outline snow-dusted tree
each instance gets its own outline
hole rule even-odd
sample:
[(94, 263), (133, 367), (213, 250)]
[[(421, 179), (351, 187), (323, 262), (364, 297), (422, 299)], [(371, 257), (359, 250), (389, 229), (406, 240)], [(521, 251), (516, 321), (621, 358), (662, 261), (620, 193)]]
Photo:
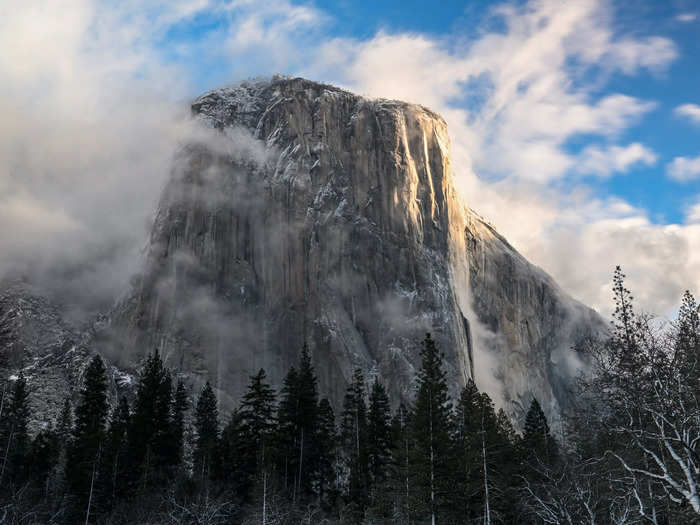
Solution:
[(700, 519), (700, 372), (697, 365), (699, 332), (697, 307), (690, 293), (685, 294), (678, 321), (673, 330), (655, 328), (648, 317), (638, 315), (633, 311), (631, 294), (624, 286), (624, 275), (618, 267), (615, 274), (614, 289), (617, 307), (614, 316), (612, 336), (606, 344), (598, 346), (594, 354), (594, 374), (585, 384), (585, 391), (597, 410), (601, 431), (611, 436), (601, 453), (617, 460), (620, 471), (609, 474), (630, 489), (639, 516), (651, 523), (660, 523), (678, 515), (690, 521)]

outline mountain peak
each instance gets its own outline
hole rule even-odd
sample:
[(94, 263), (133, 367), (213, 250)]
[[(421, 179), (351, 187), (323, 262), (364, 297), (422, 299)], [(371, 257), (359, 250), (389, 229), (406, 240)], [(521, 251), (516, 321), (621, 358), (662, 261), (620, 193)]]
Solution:
[(251, 374), (264, 367), (272, 383), (278, 386), (306, 343), (311, 351), (322, 389), (339, 408), (353, 369), (362, 368), (368, 377), (381, 377), (395, 402), (412, 398), (422, 336), (431, 331), (443, 352), (450, 388), (455, 392), (471, 377), (514, 415), (536, 394), (551, 415), (567, 402), (566, 387), (581, 360), (571, 349), (578, 339), (594, 333), (603, 325), (594, 313), (565, 295), (545, 273), (528, 263), (494, 229), (465, 207), (454, 186), (445, 120), (422, 106), (395, 101), (367, 99), (336, 87), (299, 78), (274, 77), (210, 91), (192, 102), (193, 115), (220, 134), (216, 146), (205, 142), (181, 151), (159, 205), (142, 277), (114, 315), (114, 324), (130, 347), (124, 352), (155, 347), (179, 369), (214, 382), (225, 405), (240, 396)]

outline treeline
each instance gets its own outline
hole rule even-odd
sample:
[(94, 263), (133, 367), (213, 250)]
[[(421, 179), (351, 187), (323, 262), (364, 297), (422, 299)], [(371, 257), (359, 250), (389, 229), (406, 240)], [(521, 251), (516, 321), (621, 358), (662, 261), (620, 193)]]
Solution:
[(423, 342), (416, 398), (413, 407), (400, 406), (393, 412), (384, 384), (377, 380), (368, 385), (360, 369), (354, 372), (338, 423), (331, 404), (320, 396), (309, 352), (304, 347), (297, 367), (290, 369), (278, 397), (266, 380), (264, 369), (253, 376), (238, 408), (222, 423), (213, 387), (207, 382), (191, 407), (183, 382), (175, 384), (157, 352), (148, 357), (141, 371), (132, 407), (124, 397), (109, 410), (106, 369), (99, 355), (89, 362), (74, 412), (68, 399), (57, 422), (30, 439), (26, 428), (30, 416), (25, 379), (21, 376), (15, 381), (0, 423), (0, 443), (6, 452), (0, 476), (4, 512), (18, 522), (95, 523), (318, 523), (324, 520), (345, 523), (416, 523), (433, 520), (443, 523), (467, 523), (478, 520), (517, 522), (519, 509), (512, 504), (519, 489), (519, 476), (528, 473), (522, 463), (540, 456), (555, 460), (556, 448), (540, 406), (533, 400), (521, 440), (503, 411), (496, 412), (491, 399), (470, 381), (454, 404), (450, 399), (440, 354), (429, 333)]
[(587, 373), (575, 387), (578, 402), (555, 440), (540, 405), (534, 398), (522, 422), (523, 434), (517, 433), (503, 410), (496, 411), (492, 400), (469, 381), (457, 399), (451, 399), (439, 350), (428, 333), (423, 341), (413, 403), (393, 408), (384, 385), (355, 370), (338, 418), (328, 400), (321, 398), (308, 349), (302, 349), (298, 365), (289, 370), (279, 394), (267, 383), (264, 369), (252, 376), (246, 392), (231, 415), (220, 416), (214, 391), (208, 383), (193, 397), (181, 380), (175, 381), (157, 353), (150, 355), (141, 370), (132, 404), (125, 397), (109, 407), (105, 366), (98, 355), (89, 362), (75, 409), (68, 399), (58, 419), (31, 439), (26, 428), (31, 417), (25, 377), (18, 376), (0, 405), (0, 523), (97, 523), (422, 524), (530, 524), (678, 524), (700, 522), (700, 449), (700, 323), (696, 301), (686, 292), (677, 320), (665, 328), (636, 313), (619, 267), (613, 280), (617, 306), (609, 338), (579, 349), (588, 361)]

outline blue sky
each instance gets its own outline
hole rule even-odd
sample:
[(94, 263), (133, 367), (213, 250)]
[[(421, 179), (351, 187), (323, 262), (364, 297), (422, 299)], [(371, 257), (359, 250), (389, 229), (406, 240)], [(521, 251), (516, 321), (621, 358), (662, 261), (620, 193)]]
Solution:
[[(183, 133), (182, 114), (187, 102), (200, 92), (250, 77), (289, 73), (332, 83), (371, 97), (397, 98), (426, 105), (444, 115), (450, 129), (455, 180), (466, 202), (490, 221), (527, 257), (553, 275), (567, 292), (606, 313), (610, 308), (610, 277), (615, 264), (622, 264), (643, 308), (662, 313), (671, 312), (684, 289), (700, 290), (700, 2), (687, 0), (625, 2), (610, 0), (470, 2), (283, 0), (44, 0), (0, 3), (0, 151), (0, 221), (9, 226), (0, 232), (0, 270), (19, 257), (38, 259), (75, 258), (86, 251), (120, 253), (114, 246), (141, 246), (152, 209), (167, 174), (173, 145)], [(117, 289), (134, 266), (111, 260), (103, 263)], [(37, 256), (37, 247), (49, 245), (53, 254)]]
[[(640, 143), (655, 154), (655, 161), (632, 163), (627, 170), (603, 177), (577, 172), (553, 182), (560, 187), (584, 182), (594, 193), (603, 197), (619, 197), (634, 206), (647, 211), (650, 220), (657, 224), (681, 223), (700, 190), (700, 176), (681, 182), (666, 176), (667, 164), (677, 157), (694, 157), (700, 154), (700, 123), (675, 113), (674, 109), (684, 104), (700, 104), (700, 39), (698, 35), (700, 6), (690, 2), (646, 2), (631, 8), (623, 3), (608, 5), (613, 13), (610, 26), (617, 34), (644, 37), (654, 36), (666, 38), (674, 44), (675, 57), (657, 71), (613, 72), (602, 82), (594, 66), (579, 82), (591, 82), (590, 93), (592, 97), (603, 97), (608, 93), (622, 93), (655, 103), (655, 107), (644, 114), (642, 118), (616, 135), (615, 141), (621, 144)], [(474, 41), (487, 32), (502, 32), (506, 29), (492, 11), (498, 3), (482, 1), (433, 3), (412, 0), (403, 2), (377, 1), (372, 2), (324, 1), (293, 4), (313, 9), (318, 19), (307, 36), (320, 43), (336, 38), (348, 39), (355, 42), (370, 41), (379, 33), (421, 35), (440, 43), (447, 49)], [(274, 62), (251, 64), (243, 56), (244, 67), (232, 67), (215, 52), (204, 59), (172, 54), (171, 48), (186, 43), (195, 47), (202, 42), (220, 42), (236, 23), (218, 13), (204, 11), (194, 17), (184, 19), (166, 31), (158, 45), (167, 58), (189, 70), (193, 81), (188, 91), (194, 94), (251, 74), (267, 75), (279, 72), (289, 74), (304, 72), (303, 59), (291, 58), (288, 64)], [(604, 145), (597, 135), (572, 134), (562, 146), (573, 155), (592, 145)], [(463, 99), (457, 99), (454, 105), (468, 107), (477, 99), (479, 94), (467, 93)], [(334, 77), (319, 80), (338, 81)], [(308, 41), (301, 46), (314, 46)], [(488, 174), (497, 178), (503, 174)]]

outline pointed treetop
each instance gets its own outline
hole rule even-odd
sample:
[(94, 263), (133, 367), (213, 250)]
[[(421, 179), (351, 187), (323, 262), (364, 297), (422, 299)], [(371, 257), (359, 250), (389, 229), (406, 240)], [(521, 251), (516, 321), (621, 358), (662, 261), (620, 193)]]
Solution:
[(550, 430), (544, 413), (537, 399), (533, 397), (531, 404), (526, 416), (523, 437), (526, 442), (531, 441), (544, 441), (550, 434)]

